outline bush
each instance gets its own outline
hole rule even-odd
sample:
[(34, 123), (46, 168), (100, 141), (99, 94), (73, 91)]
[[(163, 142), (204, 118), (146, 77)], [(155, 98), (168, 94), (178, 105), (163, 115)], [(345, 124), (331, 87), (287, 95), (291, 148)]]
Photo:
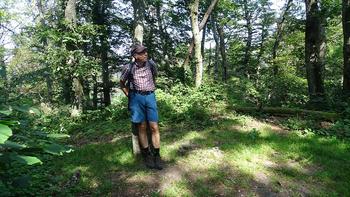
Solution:
[(160, 117), (162, 121), (172, 121), (172, 122), (185, 120), (194, 121), (203, 121), (208, 120), (210, 113), (210, 106), (221, 101), (226, 100), (226, 95), (222, 91), (225, 87), (223, 86), (210, 84), (197, 88), (185, 86), (181, 84), (177, 84), (169, 89), (169, 91), (164, 91), (160, 89), (157, 90), (158, 110), (159, 108)]

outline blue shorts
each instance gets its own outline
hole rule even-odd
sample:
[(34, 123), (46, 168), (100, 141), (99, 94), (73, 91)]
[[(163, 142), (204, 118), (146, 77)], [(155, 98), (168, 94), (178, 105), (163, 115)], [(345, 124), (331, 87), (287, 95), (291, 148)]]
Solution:
[(130, 92), (130, 101), (129, 105), (131, 113), (131, 121), (134, 123), (140, 123), (145, 121), (154, 122), (158, 122), (158, 114), (156, 100), (155, 93), (152, 93), (148, 95), (142, 95), (134, 92)]

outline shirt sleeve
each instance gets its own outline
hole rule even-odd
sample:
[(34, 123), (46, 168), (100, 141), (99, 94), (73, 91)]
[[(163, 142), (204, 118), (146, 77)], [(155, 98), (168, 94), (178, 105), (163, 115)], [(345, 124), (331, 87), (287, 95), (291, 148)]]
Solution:
[(121, 73), (120, 80), (125, 81), (129, 80), (128, 79), (128, 76), (130, 71), (129, 70), (129, 64), (125, 65), (124, 65)]

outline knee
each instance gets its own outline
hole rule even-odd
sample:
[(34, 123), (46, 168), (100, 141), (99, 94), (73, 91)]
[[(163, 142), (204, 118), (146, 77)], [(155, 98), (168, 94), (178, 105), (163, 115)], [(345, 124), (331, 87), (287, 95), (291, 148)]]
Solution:
[(146, 123), (140, 123), (138, 126), (140, 131), (146, 131), (146, 127), (147, 127)]
[(152, 123), (150, 124), (150, 128), (152, 132), (153, 133), (158, 133), (159, 131), (158, 124), (154, 123)]

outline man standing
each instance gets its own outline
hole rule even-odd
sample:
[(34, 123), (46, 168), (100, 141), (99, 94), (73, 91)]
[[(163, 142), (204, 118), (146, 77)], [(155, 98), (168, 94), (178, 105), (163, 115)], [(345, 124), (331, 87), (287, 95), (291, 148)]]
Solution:
[[(139, 136), (139, 140), (141, 147), (141, 151), (145, 164), (149, 168), (153, 168), (161, 170), (163, 168), (161, 162), (159, 151), (160, 147), (160, 137), (158, 123), (158, 114), (156, 100), (154, 90), (155, 92), (155, 85), (156, 69), (155, 64), (152, 60), (148, 60), (147, 48), (141, 45), (135, 45), (131, 50), (131, 55), (134, 57), (135, 61), (123, 68), (120, 80), (120, 87), (129, 100), (129, 109), (131, 112), (131, 121), (138, 125)], [(152, 141), (155, 153), (151, 154), (147, 136), (147, 124), (149, 124), (152, 136)]]

